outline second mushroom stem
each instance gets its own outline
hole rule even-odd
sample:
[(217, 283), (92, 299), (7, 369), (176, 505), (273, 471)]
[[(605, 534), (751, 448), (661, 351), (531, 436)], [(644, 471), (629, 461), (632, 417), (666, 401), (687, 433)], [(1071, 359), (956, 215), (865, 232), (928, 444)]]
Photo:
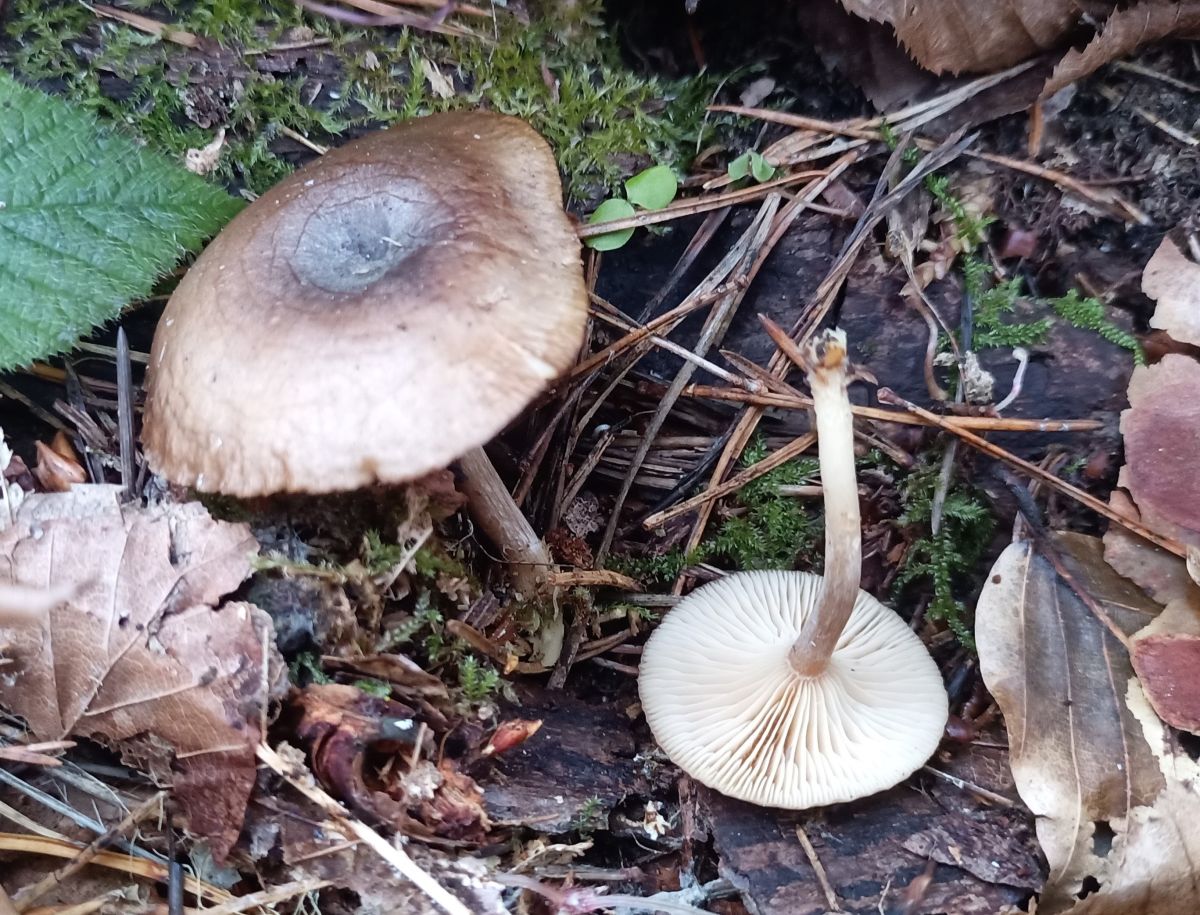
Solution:
[(790, 663), (800, 676), (813, 677), (824, 671), (857, 600), (861, 573), (861, 528), (854, 453), (853, 421), (847, 389), (848, 383), (846, 340), (844, 331), (827, 330), (810, 342), (804, 352), (805, 368), (813, 399), (825, 515), (825, 553), (821, 595), (814, 610), (805, 621), (789, 656)]
[(551, 561), (546, 547), (514, 500), (483, 448), (478, 447), (459, 457), (458, 464), (462, 474), (461, 489), (468, 501), (468, 509), (478, 526), (499, 550), (504, 561), (509, 564), (515, 590), (525, 598), (533, 598), (538, 592), (539, 580), (549, 569)]

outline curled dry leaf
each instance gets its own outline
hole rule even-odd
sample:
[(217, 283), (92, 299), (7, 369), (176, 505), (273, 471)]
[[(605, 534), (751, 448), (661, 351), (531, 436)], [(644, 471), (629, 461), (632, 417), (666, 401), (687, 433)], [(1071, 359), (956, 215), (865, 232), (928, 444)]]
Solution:
[[(1200, 888), (1192, 873), (1192, 862), (1200, 859), (1200, 802), (1191, 786), (1196, 767), (1186, 755), (1176, 756), (1168, 733), (1143, 698), (1125, 649), (1029, 543), (1012, 543), (997, 560), (977, 606), (976, 631), (982, 677), (1002, 709), (1009, 731), (1013, 775), (1022, 798), (1037, 817), (1037, 833), (1051, 869), (1038, 909), (1044, 915), (1067, 911), (1100, 915), (1194, 912), (1200, 904)], [(1104, 563), (1098, 539), (1072, 534), (1056, 538), (1068, 569), (1096, 600), (1117, 630), (1129, 634), (1147, 625), (1159, 608)], [(1075, 898), (1090, 877), (1101, 889), (1080, 903)], [(1111, 846), (1103, 840), (1110, 829)]]
[[(371, 696), (352, 686), (328, 684), (307, 686), (296, 700), (301, 716), (295, 732), (308, 745), (315, 775), (360, 818), (375, 825), (385, 825), (411, 835), (457, 839), (469, 838), (482, 839), (489, 822), (482, 808), (482, 793), (474, 781), (457, 770), (448, 759), (436, 765), (423, 758), (432, 741), (411, 708), (393, 700)], [(380, 759), (389, 761), (384, 767), (374, 766)]]
[[(1167, 0), (1143, 0), (1124, 9), (1115, 10), (1104, 22), (1099, 33), (1081, 50), (1071, 50), (1060, 61), (1043, 89), (1043, 98), (1048, 97), (1068, 85), (1096, 71), (1103, 65), (1128, 55), (1141, 46), (1170, 37), (1196, 37), (1200, 30), (1200, 2), (1171, 2)], [(1072, 0), (1071, 6), (1079, 6)]]
[(483, 757), (504, 753), (523, 743), (535, 734), (541, 727), (543, 723), (541, 719), (528, 720), (524, 719), (513, 719), (501, 723), (489, 739), (481, 753)]
[(24, 719), (37, 739), (88, 738), (116, 748), (129, 763), (148, 768), (157, 780), (172, 785), (189, 830), (209, 840), (214, 857), (222, 859), (238, 835), (255, 775), (255, 753), (266, 696), (263, 689), (282, 668), (273, 654), (269, 620), (253, 604), (237, 603), (217, 608), (219, 601), (248, 575), (256, 544), (247, 526), (216, 521), (199, 505), (121, 506), (119, 486), (77, 486), (68, 493), (28, 496), (17, 513), (15, 523), (0, 535), (4, 585), (44, 588), (69, 597), (50, 609), (39, 625), (0, 630), (10, 663), (0, 679), (0, 705)]
[(1098, 34), (1080, 51), (1069, 51), (1058, 64), (1041, 93), (1046, 98), (1063, 87), (1147, 43), (1173, 36), (1191, 37), (1200, 29), (1200, 4), (1194, 0), (1147, 0), (1119, 10), (1113, 0), (996, 0), (984, 4), (966, 0), (928, 0), (919, 4), (906, 0), (840, 0), (847, 10), (865, 19), (888, 24), (909, 53), (922, 66), (936, 73), (988, 72), (998, 70), (1061, 47), (1084, 20), (1100, 24)]

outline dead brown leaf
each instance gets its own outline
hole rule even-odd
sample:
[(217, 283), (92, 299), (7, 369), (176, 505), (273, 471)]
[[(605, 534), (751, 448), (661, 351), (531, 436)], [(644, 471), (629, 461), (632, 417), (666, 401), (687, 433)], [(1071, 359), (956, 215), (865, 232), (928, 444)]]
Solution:
[[(1000, 706), (1009, 729), (1012, 771), (1021, 796), (1037, 817), (1037, 833), (1051, 869), (1038, 909), (1044, 915), (1067, 911), (1095, 915), (1192, 912), (1200, 903), (1200, 885), (1191, 869), (1200, 847), (1200, 804), (1190, 786), (1196, 765), (1173, 748), (1171, 737), (1145, 700), (1125, 649), (1029, 543), (1012, 543), (998, 559), (977, 606), (976, 631), (982, 676)], [(1100, 540), (1070, 533), (1056, 538), (1068, 567), (1121, 632), (1133, 633), (1150, 621), (1158, 608), (1102, 561)], [(1075, 898), (1090, 877), (1101, 889), (1080, 903)]]
[(1043, 98), (1143, 45), (1171, 36), (1188, 37), (1200, 30), (1200, 4), (1194, 0), (1148, 0), (1120, 10), (1112, 0), (998, 0), (982, 4), (968, 0), (930, 0), (918, 4), (908, 0), (840, 0), (847, 10), (869, 21), (887, 23), (895, 32), (897, 38), (920, 65), (936, 73), (989, 72), (999, 70), (1062, 46), (1081, 23), (1100, 23), (1098, 34), (1081, 50), (1067, 51), (1042, 90)]
[(1170, 237), (1165, 237), (1146, 266), (1142, 278), (1142, 291), (1157, 303), (1154, 315), (1150, 319), (1150, 326), (1165, 331), (1176, 341), (1200, 346), (1200, 265), (1188, 258)]
[(917, 62), (936, 73), (984, 72), (1010, 66), (1055, 46), (1076, 23), (1080, 14), (1079, 3), (1060, 0), (1000, 0), (983, 4), (962, 0), (937, 0), (917, 4), (904, 0), (841, 0), (850, 12), (869, 20), (885, 22), (893, 28), (897, 37)]
[(10, 528), (0, 533), (0, 581), (8, 585), (72, 591), (68, 599), (49, 610), (41, 625), (0, 630), (11, 661), (0, 681), (0, 704), (24, 719), (37, 739), (54, 740), (69, 736), (89, 738), (118, 749), (128, 762), (147, 768), (159, 782), (172, 785), (189, 829), (209, 840), (215, 858), (222, 859), (238, 835), (255, 772), (255, 753), (265, 701), (264, 688), (281, 666), (273, 664), (270, 620), (252, 604), (236, 603), (217, 609), (219, 601), (246, 577), (257, 545), (246, 526), (216, 521), (197, 503), (141, 507), (120, 505), (120, 486), (76, 486), (68, 493), (27, 496)]
[[(1194, 470), (1200, 457), (1200, 363), (1184, 355), (1168, 354), (1157, 365), (1136, 367), (1130, 382), (1128, 392), (1130, 408), (1122, 413), (1120, 428), (1125, 441), (1126, 463), (1119, 480), (1128, 491), (1145, 523), (1153, 529), (1173, 534), (1180, 528), (1200, 533), (1200, 487), (1194, 486)], [(1200, 541), (1185, 536), (1176, 538), (1194, 544)]]
[[(1133, 581), (1159, 603), (1164, 604), (1188, 594), (1194, 587), (1185, 565), (1179, 558), (1117, 525), (1112, 525), (1104, 536), (1105, 559), (1117, 572)], [(1124, 491), (1117, 488), (1110, 496), (1110, 505), (1135, 521), (1141, 521), (1140, 513)], [(1175, 530), (1177, 540), (1182, 530)]]
[(1058, 64), (1043, 90), (1043, 97), (1048, 97), (1066, 86), (1098, 70), (1101, 66), (1130, 54), (1139, 47), (1169, 37), (1195, 37), (1200, 28), (1200, 2), (1164, 2), (1160, 0), (1147, 0), (1124, 9), (1115, 10), (1104, 22), (1100, 32), (1081, 50), (1070, 50)]

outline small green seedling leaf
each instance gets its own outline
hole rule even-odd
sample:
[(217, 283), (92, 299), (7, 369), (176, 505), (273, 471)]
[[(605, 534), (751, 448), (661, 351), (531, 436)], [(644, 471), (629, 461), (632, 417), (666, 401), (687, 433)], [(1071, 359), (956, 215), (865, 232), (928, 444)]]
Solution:
[(727, 167), (727, 174), (729, 178), (736, 181), (744, 178), (749, 174), (750, 168), (750, 153), (748, 152), (742, 154), (730, 161)]
[[(626, 200), (618, 198), (611, 198), (602, 202), (589, 218), (588, 223), (597, 223), (626, 218), (635, 215), (634, 207)], [(610, 251), (622, 247), (633, 235), (634, 229), (630, 228), (598, 235), (584, 240), (587, 246), (599, 251)]]
[(760, 183), (766, 182), (773, 178), (776, 172), (776, 168), (768, 162), (762, 154), (758, 152), (752, 152), (749, 154), (750, 164), (750, 171), (755, 180)]
[(636, 206), (649, 210), (661, 209), (673, 201), (678, 191), (678, 181), (672, 169), (665, 165), (655, 165), (627, 179), (625, 183), (625, 188), (628, 201)]
[(736, 181), (750, 176), (757, 182), (761, 183), (770, 180), (776, 174), (776, 167), (770, 164), (761, 153), (754, 151), (748, 151), (731, 160), (727, 167), (727, 174), (729, 178)]
[(234, 215), (243, 204), (161, 156), (146, 151), (131, 140), (103, 129), (91, 115), (0, 74), (0, 372), (69, 348), (95, 326), (116, 317), (128, 302), (148, 294), (157, 278), (172, 267), (183, 253), (195, 249)]

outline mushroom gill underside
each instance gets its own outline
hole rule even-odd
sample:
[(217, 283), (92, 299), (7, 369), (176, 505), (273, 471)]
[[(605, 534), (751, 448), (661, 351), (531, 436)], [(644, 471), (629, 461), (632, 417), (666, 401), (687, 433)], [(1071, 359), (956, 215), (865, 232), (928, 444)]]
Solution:
[[(670, 652), (647, 651), (641, 669), (643, 703), (647, 719), (665, 753), (696, 780), (728, 795), (761, 805), (798, 809), (852, 800), (894, 786), (935, 752), (946, 716), (946, 696), (939, 671), (917, 638), (897, 615), (862, 591), (827, 667), (817, 676), (798, 675), (787, 656), (821, 587), (821, 577), (803, 572), (746, 573), (703, 587), (668, 615), (653, 638), (679, 640)], [(764, 613), (752, 616), (738, 610), (733, 589), (749, 587)]]

